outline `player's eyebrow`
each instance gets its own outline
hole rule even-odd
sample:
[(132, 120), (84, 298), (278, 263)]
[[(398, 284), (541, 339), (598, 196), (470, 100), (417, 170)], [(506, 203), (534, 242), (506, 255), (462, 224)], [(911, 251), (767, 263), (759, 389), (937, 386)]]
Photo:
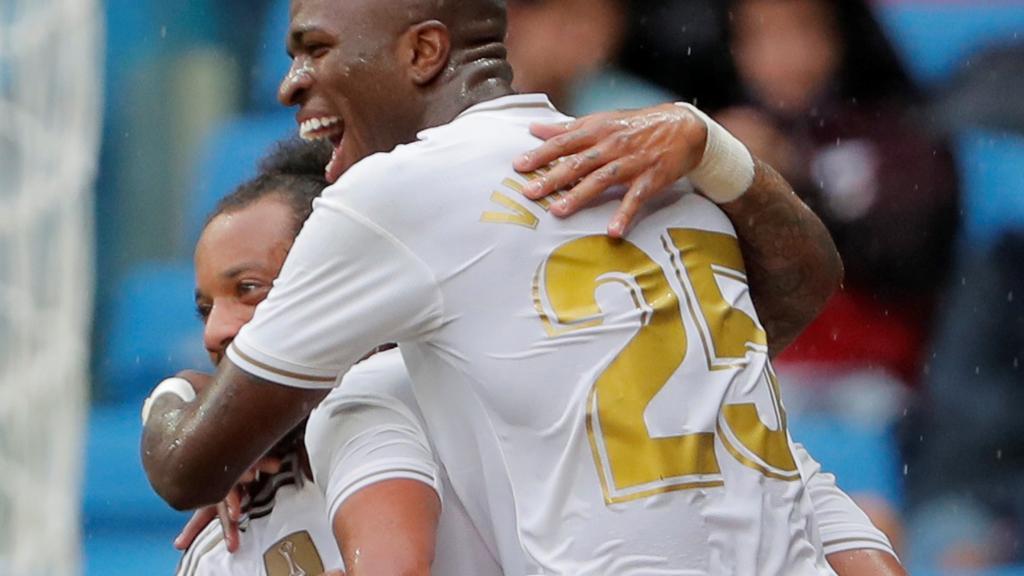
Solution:
[(289, 55), (293, 57), (295, 47), (303, 45), (304, 36), (309, 33), (322, 31), (322, 29), (314, 25), (307, 24), (305, 25), (298, 25), (290, 30), (286, 44)]
[(223, 278), (228, 279), (232, 279), (247, 271), (261, 268), (260, 264), (253, 262), (244, 262), (228, 268), (219, 274)]

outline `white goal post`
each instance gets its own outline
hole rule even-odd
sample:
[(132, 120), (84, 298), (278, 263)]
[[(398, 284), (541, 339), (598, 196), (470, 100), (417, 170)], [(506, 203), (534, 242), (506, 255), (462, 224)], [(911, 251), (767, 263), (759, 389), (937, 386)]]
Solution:
[(85, 409), (88, 392), (88, 352), (93, 290), (93, 189), (99, 147), (102, 85), (101, 62), (102, 23), (100, 5), (97, 0), (0, 0), (0, 576), (79, 574), (81, 478)]

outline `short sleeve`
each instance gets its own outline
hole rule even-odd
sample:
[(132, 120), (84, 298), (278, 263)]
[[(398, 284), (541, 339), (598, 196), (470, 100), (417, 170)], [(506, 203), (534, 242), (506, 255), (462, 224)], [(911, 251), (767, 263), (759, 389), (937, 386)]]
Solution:
[(399, 403), (373, 396), (347, 395), (346, 385), (333, 392), (311, 416), (307, 426), (306, 445), (315, 481), (324, 493), (331, 519), (348, 497), (369, 485), (392, 479), (409, 479), (419, 481), (430, 486), (441, 496), (440, 470), (422, 425), (418, 418)]
[(243, 327), (228, 350), (228, 355), (234, 364), (251, 374), (276, 383), (303, 388), (325, 388), (334, 386), (336, 379), (373, 348), (382, 343), (418, 339), (440, 324), (442, 305), (440, 291), (429, 268), (395, 237), (336, 198), (317, 200), (314, 211), (298, 236), (267, 299), (258, 306), (252, 322)]
[(877, 549), (896, 556), (891, 544), (885, 534), (875, 527), (867, 516), (848, 495), (839, 488), (834, 475), (823, 472), (819, 463), (815, 461), (801, 444), (793, 444), (801, 473), (808, 491), (824, 550), (825, 555), (856, 549)]

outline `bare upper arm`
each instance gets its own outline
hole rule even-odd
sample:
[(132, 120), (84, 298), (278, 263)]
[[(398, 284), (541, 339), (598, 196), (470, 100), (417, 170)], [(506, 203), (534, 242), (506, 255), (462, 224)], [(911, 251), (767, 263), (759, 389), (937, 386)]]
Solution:
[(332, 527), (344, 559), (348, 576), (367, 574), (377, 576), (398, 576), (428, 574), (433, 561), (437, 527), (441, 510), (441, 502), (434, 488), (420, 481), (407, 479), (389, 479), (362, 488), (343, 502), (332, 519)]
[(828, 555), (827, 560), (838, 576), (906, 576), (907, 572), (896, 558), (890, 553), (875, 549), (857, 549)]

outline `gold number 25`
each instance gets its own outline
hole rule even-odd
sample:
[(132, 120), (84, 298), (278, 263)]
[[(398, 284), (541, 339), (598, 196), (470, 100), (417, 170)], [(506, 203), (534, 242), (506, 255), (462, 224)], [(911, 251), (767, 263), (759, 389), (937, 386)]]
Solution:
[[(597, 288), (610, 283), (624, 285), (641, 314), (641, 327), (597, 378), (587, 398), (587, 432), (607, 504), (631, 500), (669, 491), (722, 485), (722, 480), (715, 450), (715, 430), (652, 438), (643, 419), (647, 406), (684, 362), (688, 343), (679, 297), (660, 264), (634, 244), (601, 236), (584, 236), (557, 247), (540, 267), (535, 285), (535, 301), (548, 333), (554, 336), (602, 324), (602, 312), (596, 298)], [(734, 370), (745, 365), (746, 350), (766, 346), (765, 333), (749, 316), (725, 302), (715, 274), (746, 282), (738, 241), (729, 235), (695, 229), (670, 229), (662, 242), (683, 291), (688, 310), (698, 327), (709, 370)], [(721, 411), (729, 433), (719, 425), (716, 430), (726, 450), (743, 464), (770, 476), (786, 480), (798, 479), (797, 467), (789, 449), (785, 421), (774, 377), (766, 370), (764, 380), (769, 383), (778, 423), (777, 430), (762, 424), (754, 403), (726, 405)], [(553, 318), (549, 318), (539, 296), (542, 287)]]

